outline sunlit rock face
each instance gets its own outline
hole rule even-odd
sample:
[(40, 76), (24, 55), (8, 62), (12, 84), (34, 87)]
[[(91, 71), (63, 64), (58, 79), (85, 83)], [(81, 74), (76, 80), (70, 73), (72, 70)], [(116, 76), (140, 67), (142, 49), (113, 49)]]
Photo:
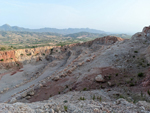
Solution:
[(148, 26), (144, 27), (142, 31), (147, 38), (150, 38), (150, 26), (146, 27)]

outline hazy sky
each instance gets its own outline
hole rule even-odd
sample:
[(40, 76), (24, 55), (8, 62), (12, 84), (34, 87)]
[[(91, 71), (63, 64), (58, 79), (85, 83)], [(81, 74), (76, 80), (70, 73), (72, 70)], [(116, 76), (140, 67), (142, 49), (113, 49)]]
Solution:
[(0, 25), (6, 24), (6, 23), (12, 26), (17, 26), (29, 28), (40, 28), (44, 27), (59, 28), (91, 28), (105, 31), (109, 32), (128, 33), (134, 33), (140, 31), (141, 31), (144, 26), (150, 25), (150, 0), (0, 0)]

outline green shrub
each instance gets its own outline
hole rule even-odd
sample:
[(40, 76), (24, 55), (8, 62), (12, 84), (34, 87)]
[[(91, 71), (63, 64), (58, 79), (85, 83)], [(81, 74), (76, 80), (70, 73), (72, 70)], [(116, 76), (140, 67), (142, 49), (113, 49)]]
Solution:
[(29, 54), (25, 54), (28, 56), (32, 55), (31, 54), (30, 52)]
[(101, 96), (96, 98), (98, 99), (96, 100), (99, 100), (101, 103), (102, 99)]
[(66, 106), (64, 106), (64, 110), (67, 111), (68, 109), (68, 107)]
[(84, 97), (80, 97), (79, 100), (85, 100), (85, 98)]
[(1, 50), (3, 51), (7, 49), (5, 47), (1, 47), (0, 51)]
[(134, 83), (130, 83), (130, 86), (135, 86), (135, 84)]
[(66, 85), (66, 88), (68, 88), (68, 85)]
[(134, 51), (134, 53), (138, 53), (138, 51)]
[(150, 91), (148, 89), (147, 93), (150, 95)]
[(83, 91), (86, 91), (87, 89), (88, 88), (84, 88)]
[(144, 75), (142, 72), (140, 73), (138, 73), (138, 77), (143, 77)]
[(69, 101), (65, 100), (62, 102), (66, 103)]
[(95, 100), (95, 96), (94, 94), (92, 99)]
[(1, 59), (0, 61), (4, 61), (4, 59)]

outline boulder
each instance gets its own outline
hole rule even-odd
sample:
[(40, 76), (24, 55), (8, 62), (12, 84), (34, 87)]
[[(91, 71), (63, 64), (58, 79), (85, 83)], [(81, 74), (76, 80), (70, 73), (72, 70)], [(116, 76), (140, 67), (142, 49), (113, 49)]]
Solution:
[(50, 109), (49, 113), (54, 113), (54, 110), (52, 109)]
[(96, 82), (105, 82), (105, 81), (102, 75), (97, 75), (95, 78)]
[(28, 95), (33, 96), (34, 95), (34, 91), (32, 91), (28, 93)]
[(59, 76), (55, 76), (52, 80), (57, 81), (61, 78)]

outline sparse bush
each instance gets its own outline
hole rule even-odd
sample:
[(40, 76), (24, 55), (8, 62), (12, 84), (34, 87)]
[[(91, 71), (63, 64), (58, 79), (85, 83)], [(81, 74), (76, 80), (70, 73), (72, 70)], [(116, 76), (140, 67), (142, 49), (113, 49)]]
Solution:
[(143, 77), (144, 75), (142, 72), (140, 73), (138, 73), (138, 77)]
[(85, 100), (85, 98), (84, 97), (80, 97), (79, 100)]
[(94, 94), (92, 99), (95, 100), (95, 96)]
[(65, 100), (62, 102), (66, 103), (69, 101)]
[(4, 61), (4, 59), (1, 59), (0, 61)]
[(86, 91), (87, 89), (88, 88), (84, 88), (83, 91)]
[(148, 89), (147, 93), (150, 95), (150, 91)]
[(52, 47), (51, 52), (53, 52), (53, 48)]
[(135, 84), (134, 83), (130, 83), (130, 86), (135, 86)]
[(25, 54), (20, 54), (22, 56)]
[(123, 95), (119, 95), (119, 98), (124, 98), (124, 96)]
[(31, 54), (30, 52), (29, 54), (25, 54), (28, 56), (32, 55)]
[(116, 73), (116, 76), (118, 76), (118, 73)]
[(64, 106), (64, 110), (67, 111), (68, 109), (68, 107), (66, 106)]
[(101, 96), (96, 98), (98, 99), (96, 100), (99, 100), (101, 103), (102, 99)]
[(17, 66), (19, 66), (18, 62), (17, 64), (16, 62)]
[(134, 53), (138, 53), (138, 51), (134, 51)]
[(3, 51), (7, 49), (5, 47), (1, 47), (0, 51), (1, 50)]
[(68, 88), (68, 85), (66, 85), (66, 88)]
[(109, 77), (109, 80), (111, 80), (111, 75), (107, 76)]
[(133, 78), (130, 78), (131, 81), (133, 81)]

